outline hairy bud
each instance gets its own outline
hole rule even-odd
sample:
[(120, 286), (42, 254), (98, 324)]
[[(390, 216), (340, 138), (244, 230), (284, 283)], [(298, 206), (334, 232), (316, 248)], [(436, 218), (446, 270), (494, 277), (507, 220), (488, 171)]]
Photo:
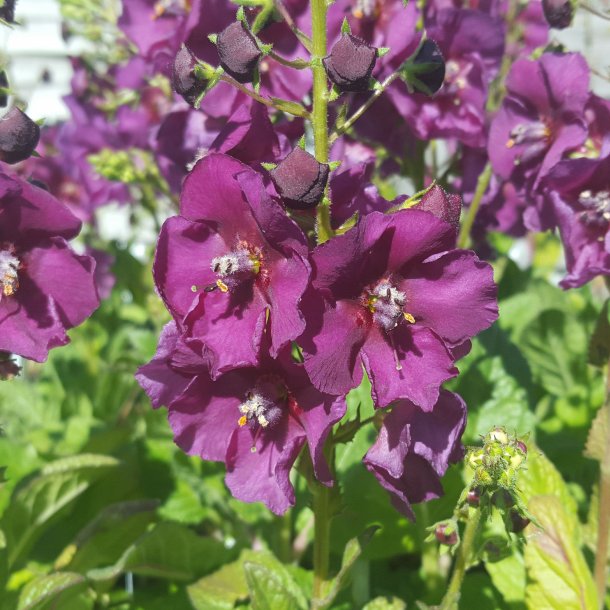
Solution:
[(447, 193), (440, 187), (435, 185), (425, 193), (420, 202), (413, 206), (415, 209), (419, 209), (430, 212), (442, 220), (452, 225), (457, 231), (459, 227), (459, 223), (462, 204), (462, 200), (459, 195)]
[(195, 70), (197, 65), (197, 61), (195, 57), (184, 44), (175, 57), (172, 72), (172, 86), (177, 93), (185, 99), (189, 105), (194, 106), (197, 100), (205, 90), (208, 83), (207, 79), (198, 77)]
[(531, 523), (530, 519), (524, 516), (517, 510), (511, 510), (509, 515), (512, 526), (512, 531), (516, 534), (520, 533)]
[(455, 525), (451, 523), (440, 523), (436, 528), (434, 532), (434, 536), (438, 542), (447, 546), (454, 546), (458, 541), (458, 534), (457, 529)]
[(366, 91), (369, 87), (369, 83), (377, 58), (377, 49), (370, 46), (360, 39), (350, 34), (343, 34), (340, 39), (333, 47), (329, 55), (322, 60), (331, 81), (342, 91)]
[(542, 5), (545, 18), (551, 28), (564, 29), (570, 26), (572, 22), (574, 14), (574, 9), (570, 0), (543, 0)]
[(476, 487), (469, 490), (466, 497), (466, 501), (469, 505), (473, 507), (477, 507), (480, 505), (481, 497), (480, 490)]
[(217, 37), (216, 43), (221, 65), (227, 73), (240, 83), (252, 82), (254, 73), (262, 54), (253, 35), (247, 29), (243, 22), (236, 21), (223, 30)]
[(8, 23), (15, 23), (15, 9), (17, 0), (4, 0), (3, 4), (0, 8), (0, 19), (2, 19)]
[(308, 209), (316, 206), (323, 196), (329, 176), (329, 166), (318, 162), (313, 156), (297, 146), (277, 167), (270, 172), (274, 185), (287, 206), (296, 209)]
[[(423, 42), (415, 57), (412, 61), (411, 68), (416, 79), (409, 79), (412, 85), (419, 91), (431, 96), (440, 89), (444, 81), (445, 75), (445, 61), (439, 47), (435, 41), (428, 39)], [(424, 87), (420, 87), (423, 83)]]
[[(2, 70), (0, 73), (0, 89), (8, 89), (9, 85), (7, 76), (6, 71)], [(8, 95), (6, 91), (0, 91), (0, 107), (5, 108), (8, 103)]]
[(17, 107), (14, 107), (0, 119), (0, 160), (10, 164), (15, 164), (28, 158), (34, 151), (38, 143), (40, 136), (40, 130), (39, 126)]

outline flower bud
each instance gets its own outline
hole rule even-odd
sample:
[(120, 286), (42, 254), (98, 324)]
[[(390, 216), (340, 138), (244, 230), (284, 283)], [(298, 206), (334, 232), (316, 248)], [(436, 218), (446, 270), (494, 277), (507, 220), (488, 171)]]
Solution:
[(333, 47), (329, 55), (323, 59), (324, 66), (331, 81), (342, 91), (366, 91), (369, 87), (369, 83), (377, 58), (377, 49), (370, 46), (360, 39), (350, 34), (343, 34), (340, 39)]
[[(444, 81), (445, 75), (445, 61), (439, 48), (435, 41), (427, 38), (422, 44), (418, 52), (412, 62), (414, 69), (413, 71), (416, 78), (412, 85), (418, 90), (428, 95), (432, 95), (440, 89)], [(419, 87), (419, 83), (423, 84), (427, 89)]]
[(216, 43), (221, 65), (227, 73), (240, 83), (245, 83), (253, 80), (255, 70), (262, 54), (254, 37), (241, 21), (236, 21), (223, 30), (217, 37)]
[(34, 151), (38, 143), (40, 136), (40, 130), (39, 126), (17, 107), (14, 107), (0, 119), (0, 160), (10, 164), (17, 163), (28, 158)]
[(455, 525), (448, 523), (440, 523), (436, 528), (434, 534), (438, 542), (447, 546), (454, 546), (458, 541), (458, 534)]
[(551, 28), (564, 29), (570, 26), (572, 22), (574, 14), (574, 10), (570, 0), (542, 0), (542, 5), (545, 18)]
[(502, 428), (493, 428), (489, 433), (489, 440), (493, 442), (497, 442), (503, 445), (507, 445), (509, 440), (506, 431)]
[(175, 91), (186, 100), (189, 105), (194, 106), (196, 101), (206, 88), (207, 81), (198, 78), (195, 72), (195, 68), (197, 61), (195, 57), (184, 44), (175, 57), (172, 72), (172, 85)]
[(14, 360), (10, 359), (0, 359), (0, 380), (9, 380), (19, 375), (21, 368)]
[(440, 186), (435, 185), (425, 193), (422, 198), (413, 208), (430, 212), (442, 220), (452, 225), (457, 231), (459, 227), (459, 223), (462, 204), (462, 200), (459, 195), (447, 193)]
[(512, 531), (517, 534), (522, 532), (530, 523), (530, 519), (520, 514), (518, 510), (515, 509), (511, 510), (509, 515), (512, 526)]
[(270, 172), (275, 187), (287, 206), (296, 209), (308, 209), (316, 206), (323, 196), (329, 176), (329, 166), (318, 162), (313, 156), (297, 146), (277, 167)]
[(481, 497), (479, 488), (476, 487), (469, 490), (466, 498), (466, 502), (473, 507), (477, 507), (480, 505), (480, 501)]
[[(0, 73), (0, 88), (4, 89), (8, 89), (9, 84), (7, 76), (6, 71), (2, 70)], [(8, 103), (8, 94), (5, 92), (0, 92), (0, 107), (6, 107)]]
[(3, 4), (0, 8), (0, 19), (2, 19), (8, 23), (15, 23), (15, 12), (16, 0), (4, 0)]
[(527, 453), (527, 447), (525, 443), (522, 441), (518, 440), (515, 443), (515, 445), (526, 457)]

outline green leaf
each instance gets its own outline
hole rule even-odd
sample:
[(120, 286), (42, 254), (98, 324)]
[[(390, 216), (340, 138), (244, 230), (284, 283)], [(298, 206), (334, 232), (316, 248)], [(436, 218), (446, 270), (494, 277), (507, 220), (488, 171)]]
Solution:
[(605, 454), (608, 435), (608, 408), (603, 404), (598, 410), (590, 428), (584, 453), (585, 456), (591, 459), (599, 461), (603, 461)]
[(363, 550), (370, 542), (380, 528), (377, 524), (369, 527), (359, 536), (348, 541), (344, 551), (340, 570), (335, 577), (329, 584), (328, 589), (324, 596), (323, 607), (331, 604), (341, 589), (346, 586), (348, 577), (353, 566), (357, 559), (361, 557)]
[(347, 34), (351, 34), (351, 28), (349, 23), (346, 17), (344, 17), (344, 18), (341, 25), (341, 34), (345, 35)]
[(191, 530), (181, 525), (168, 522), (162, 522), (138, 539), (113, 566), (93, 570), (88, 573), (89, 577), (98, 580), (112, 579), (125, 572), (130, 572), (141, 575), (183, 581), (191, 581), (209, 572), (229, 559), (232, 553), (216, 540), (201, 537)]
[(199, 580), (187, 588), (188, 595), (195, 610), (232, 610), (238, 601), (245, 600), (248, 596), (248, 588), (243, 568), (243, 560), (240, 556), (240, 559), (230, 564), (224, 566), (216, 572)]
[(274, 97), (270, 97), (273, 104), (277, 109), (289, 114), (300, 117), (305, 118), (309, 118), (309, 112), (299, 103)]
[(392, 597), (378, 597), (372, 600), (364, 606), (362, 610), (407, 610), (407, 606), (404, 601), (396, 597), (390, 596)]
[(505, 603), (523, 605), (525, 597), (526, 573), (524, 559), (522, 554), (515, 550), (512, 555), (496, 562), (485, 564), (485, 568), (489, 574), (494, 585), (503, 596)]
[(543, 527), (530, 536), (525, 549), (525, 562), (527, 570), (528, 582), (526, 589), (526, 604), (529, 609), (536, 610), (543, 608), (550, 610), (589, 610), (598, 608), (596, 587), (575, 535), (576, 515), (568, 510), (558, 496), (537, 496), (530, 501), (529, 509)]
[(607, 299), (604, 303), (596, 323), (589, 345), (589, 362), (594, 365), (599, 366), (605, 366), (610, 359), (610, 323), (609, 300)]
[(35, 579), (28, 583), (23, 589), (20, 595), (17, 610), (43, 610), (43, 608), (48, 608), (51, 601), (54, 608), (67, 608), (66, 603), (72, 598), (83, 592), (87, 587), (86, 579), (80, 574), (69, 572), (58, 572), (53, 574), (42, 576)]
[(6, 534), (9, 551), (9, 565), (14, 566), (26, 557), (27, 553), (37, 539), (59, 513), (85, 492), (98, 479), (119, 466), (120, 462), (113, 457), (93, 454), (82, 454), (61, 459), (50, 463), (43, 467), (39, 474), (24, 480), (14, 491), (10, 503), (0, 523)]
[(189, 597), (196, 610), (231, 610), (238, 601), (244, 601), (251, 595), (252, 610), (283, 608), (293, 610), (306, 609), (308, 605), (307, 600), (312, 595), (308, 585), (304, 590), (298, 585), (303, 579), (302, 571), (296, 573), (283, 564), (270, 553), (244, 550), (237, 561), (224, 566), (216, 572), (201, 579), (187, 588)]
[(279, 571), (257, 563), (246, 561), (244, 565), (244, 571), (251, 599), (252, 610), (265, 610), (273, 608), (275, 610), (294, 610), (307, 608), (307, 601), (286, 571)]

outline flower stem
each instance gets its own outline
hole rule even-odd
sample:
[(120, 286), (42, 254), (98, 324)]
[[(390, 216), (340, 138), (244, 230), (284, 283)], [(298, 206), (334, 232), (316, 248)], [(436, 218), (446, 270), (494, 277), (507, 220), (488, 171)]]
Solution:
[[(304, 108), (300, 109), (298, 104), (284, 105), (280, 106), (270, 99), (264, 97), (240, 83), (227, 74), (223, 74), (219, 79), (231, 85), (258, 102), (268, 107), (288, 113), (303, 118), (310, 118), (309, 114)], [(277, 100), (279, 104), (285, 100)]]
[(330, 490), (322, 484), (316, 483), (313, 494), (314, 532), (314, 544), (313, 553), (314, 575), (312, 608), (320, 608), (318, 601), (324, 598), (324, 585), (328, 577), (329, 564), (330, 538), (330, 523), (329, 496)]
[(363, 105), (358, 108), (350, 118), (343, 123), (330, 138), (330, 144), (334, 143), (341, 135), (349, 130), (353, 125), (372, 105), (399, 76), (399, 73), (393, 73), (386, 78), (378, 87), (368, 100)]
[(610, 362), (608, 366), (606, 388), (606, 399), (602, 408), (606, 409), (606, 436), (604, 456), (600, 464), (600, 489), (598, 513), (598, 529), (594, 572), (600, 610), (603, 610), (606, 594), (608, 547), (608, 538), (610, 530)]
[(482, 173), (479, 177), (472, 201), (467, 211), (459, 233), (458, 244), (458, 248), (467, 248), (470, 243), (470, 233), (481, 204), (484, 195), (489, 185), (491, 177), (492, 171), (491, 165), (488, 163)]
[[(311, 0), (312, 28), (312, 62), (313, 84), (313, 100), (312, 123), (314, 138), (315, 156), (319, 163), (328, 163), (329, 146), (328, 123), (328, 96), (327, 75), (321, 60), (327, 55), (327, 7), (326, 0)], [(318, 244), (328, 240), (334, 233), (331, 226), (330, 217), (330, 200), (327, 196), (317, 206), (317, 228)]]
[(473, 546), (477, 536), (480, 524), (480, 510), (476, 509), (471, 509), (469, 513), (469, 518), (465, 530), (463, 538), (458, 551), (458, 555), (453, 573), (447, 590), (438, 610), (457, 610), (462, 583), (473, 551)]

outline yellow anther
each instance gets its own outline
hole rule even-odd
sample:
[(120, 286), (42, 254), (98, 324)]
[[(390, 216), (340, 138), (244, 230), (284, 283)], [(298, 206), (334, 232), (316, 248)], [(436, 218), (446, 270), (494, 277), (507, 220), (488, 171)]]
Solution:
[(358, 19), (362, 19), (364, 16), (364, 14), (362, 10), (358, 8), (352, 11), (353, 16)]
[(219, 279), (216, 282), (216, 284), (221, 291), (221, 292), (226, 293), (230, 290), (229, 289), (226, 284)]
[(412, 324), (416, 323), (415, 322), (415, 319), (413, 315), (409, 313), (405, 312), (403, 314), (406, 321)]
[(257, 275), (260, 271), (261, 264), (259, 259), (256, 255), (252, 255), (249, 257), (252, 262), (253, 266), (253, 272)]
[(242, 427), (246, 425), (247, 421), (247, 417), (244, 415), (243, 416), (239, 418), (238, 423), (239, 426)]
[(508, 148), (512, 148), (515, 144), (515, 140), (511, 138), (506, 142), (506, 147)]

